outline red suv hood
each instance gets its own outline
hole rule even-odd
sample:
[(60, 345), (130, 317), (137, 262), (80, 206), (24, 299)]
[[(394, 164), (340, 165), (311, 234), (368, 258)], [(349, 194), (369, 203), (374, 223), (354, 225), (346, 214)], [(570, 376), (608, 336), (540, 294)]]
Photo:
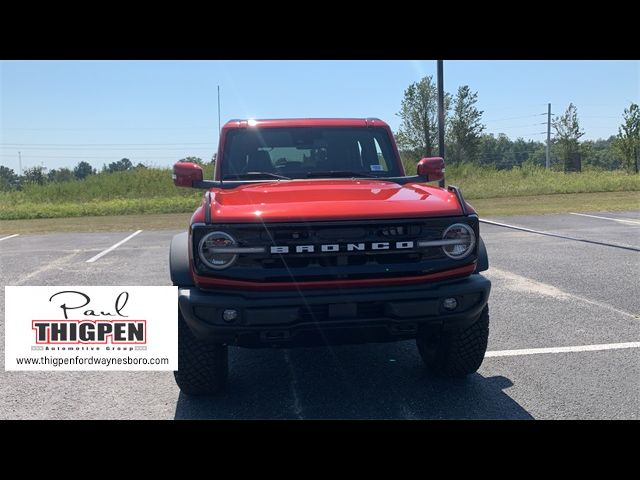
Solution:
[(263, 221), (267, 222), (290, 221), (313, 221), (359, 219), (404, 218), (431, 216), (446, 216), (463, 214), (455, 195), (447, 190), (422, 184), (407, 184), (402, 186), (394, 182), (364, 179), (325, 179), (321, 180), (299, 180), (254, 184), (227, 190), (211, 189), (211, 215), (215, 222), (242, 222)]

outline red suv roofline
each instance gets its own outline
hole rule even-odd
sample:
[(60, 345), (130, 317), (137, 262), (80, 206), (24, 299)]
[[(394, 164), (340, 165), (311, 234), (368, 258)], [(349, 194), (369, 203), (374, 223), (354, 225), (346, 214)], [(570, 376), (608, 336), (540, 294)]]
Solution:
[(377, 118), (288, 118), (286, 119), (234, 119), (227, 122), (223, 128), (227, 129), (236, 128), (261, 127), (261, 128), (278, 127), (299, 127), (322, 126), (329, 127), (333, 126), (338, 127), (347, 127), (351, 126), (355, 127), (372, 126), (388, 127), (387, 123)]

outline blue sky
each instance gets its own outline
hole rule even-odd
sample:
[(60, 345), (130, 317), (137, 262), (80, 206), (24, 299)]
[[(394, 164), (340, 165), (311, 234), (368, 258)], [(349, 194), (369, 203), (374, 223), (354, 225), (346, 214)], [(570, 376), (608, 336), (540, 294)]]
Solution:
[[(183, 157), (191, 155), (209, 159), (217, 147), (217, 84), (221, 89), (222, 122), (232, 118), (323, 117), (378, 117), (388, 122), (395, 131), (400, 123), (397, 114), (405, 87), (425, 75), (435, 75), (436, 61), (346, 61), (0, 61), (0, 164), (18, 170), (18, 151), (22, 152), (23, 168), (38, 165), (54, 168), (74, 165), (83, 159), (97, 167), (126, 157), (137, 163), (166, 166)], [(551, 102), (553, 113), (561, 113), (571, 101), (576, 104), (586, 139), (602, 138), (617, 133), (623, 109), (633, 102), (640, 103), (640, 61), (445, 61), (445, 89), (453, 94), (460, 85), (468, 84), (477, 93), (487, 133), (504, 133), (513, 138), (544, 140), (546, 103)]]

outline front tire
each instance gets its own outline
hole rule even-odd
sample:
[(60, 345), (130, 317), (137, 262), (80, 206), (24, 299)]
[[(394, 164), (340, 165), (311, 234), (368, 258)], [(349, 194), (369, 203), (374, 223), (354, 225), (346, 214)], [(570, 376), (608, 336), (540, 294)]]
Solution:
[(182, 393), (189, 395), (210, 395), (220, 393), (225, 390), (228, 378), (228, 346), (221, 344), (214, 344), (202, 342), (195, 337), (185, 322), (180, 312), (178, 322), (178, 363), (179, 371), (174, 371), (175, 380)]
[(476, 372), (482, 363), (487, 349), (489, 330), (489, 309), (487, 304), (484, 308), (477, 321), (465, 329), (457, 331), (443, 333), (437, 336), (421, 337), (417, 339), (418, 350), (427, 368), (438, 376), (460, 378)]

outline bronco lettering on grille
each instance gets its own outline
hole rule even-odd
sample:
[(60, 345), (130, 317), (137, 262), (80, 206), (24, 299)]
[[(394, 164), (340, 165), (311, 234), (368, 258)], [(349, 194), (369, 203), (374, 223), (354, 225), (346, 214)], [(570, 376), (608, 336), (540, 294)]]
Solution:
[(283, 246), (270, 246), (270, 254), (307, 253), (313, 253), (320, 252), (325, 253), (345, 251), (347, 252), (371, 250), (398, 250), (415, 248), (415, 241), (399, 241), (397, 242), (382, 242), (360, 243), (332, 244), (311, 245)]

